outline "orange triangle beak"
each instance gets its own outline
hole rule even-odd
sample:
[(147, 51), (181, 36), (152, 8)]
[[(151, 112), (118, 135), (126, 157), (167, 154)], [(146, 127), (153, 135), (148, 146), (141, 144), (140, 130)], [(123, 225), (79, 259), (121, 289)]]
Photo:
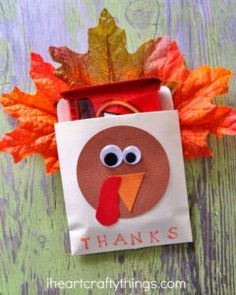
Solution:
[(124, 204), (130, 212), (132, 212), (138, 193), (139, 190), (144, 176), (144, 173), (132, 173), (134, 174), (119, 175), (121, 178), (121, 182), (119, 190), (119, 194)]

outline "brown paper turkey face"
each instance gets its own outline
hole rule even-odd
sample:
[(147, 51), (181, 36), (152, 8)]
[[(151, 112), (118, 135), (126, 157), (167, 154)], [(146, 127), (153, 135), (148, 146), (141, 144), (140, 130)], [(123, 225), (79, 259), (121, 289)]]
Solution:
[(157, 139), (144, 130), (138, 128), (126, 126), (116, 126), (103, 130), (92, 137), (85, 145), (79, 157), (77, 165), (77, 178), (79, 186), (83, 195), (88, 202), (96, 211), (96, 218), (102, 225), (109, 226), (116, 223), (119, 218), (128, 218), (140, 215), (151, 209), (157, 204), (164, 194), (168, 185), (169, 177), (169, 162), (165, 151)]

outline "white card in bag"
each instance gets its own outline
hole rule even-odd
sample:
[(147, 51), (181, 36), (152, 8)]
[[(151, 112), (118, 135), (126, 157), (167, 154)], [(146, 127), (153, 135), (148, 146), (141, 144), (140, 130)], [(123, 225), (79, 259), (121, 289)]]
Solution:
[(179, 122), (177, 111), (170, 110), (146, 113), (142, 113), (64, 122), (55, 124), (57, 143), (70, 238), (72, 255), (77, 255), (147, 247), (188, 242), (192, 242), (192, 237), (185, 178)]

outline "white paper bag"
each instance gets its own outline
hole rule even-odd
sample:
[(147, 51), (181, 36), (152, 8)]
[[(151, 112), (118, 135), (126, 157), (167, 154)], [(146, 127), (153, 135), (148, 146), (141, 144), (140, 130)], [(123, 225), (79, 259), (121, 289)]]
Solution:
[(138, 248), (178, 243), (191, 242), (192, 238), (187, 195), (178, 115), (177, 111), (157, 111), (159, 112), (141, 113), (58, 123), (55, 126), (58, 151), (70, 237), (72, 255), (76, 255)]

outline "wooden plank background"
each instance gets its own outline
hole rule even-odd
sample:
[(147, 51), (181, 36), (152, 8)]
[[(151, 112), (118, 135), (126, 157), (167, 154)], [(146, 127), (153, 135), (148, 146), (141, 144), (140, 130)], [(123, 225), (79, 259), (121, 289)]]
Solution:
[[(133, 251), (125, 251), (81, 257), (70, 257), (67, 227), (60, 175), (45, 176), (43, 161), (39, 156), (33, 156), (13, 166), (11, 156), (0, 154), (0, 295), (31, 294), (181, 294), (236, 294), (235, 278), (236, 252), (235, 208), (236, 204), (236, 157), (235, 138), (226, 137), (217, 141), (213, 136), (209, 140), (214, 152), (214, 158), (186, 162), (186, 172), (194, 240), (194, 244), (158, 247)], [(135, 0), (0, 0), (0, 83), (2, 92), (8, 92), (15, 85), (26, 91), (34, 91), (34, 86), (28, 75), (30, 50), (39, 53), (47, 60), (51, 60), (47, 50), (49, 45), (66, 45), (77, 51), (83, 52), (87, 50), (87, 29), (96, 25), (102, 8), (106, 7), (115, 18), (119, 26), (126, 29), (130, 52), (147, 39), (168, 34), (177, 41), (191, 69), (205, 63), (212, 66), (222, 65), (236, 72), (236, 0)], [(147, 292), (140, 290), (119, 289), (116, 293), (111, 290), (71, 290), (47, 289), (47, 278), (51, 277), (56, 280), (89, 280), (104, 279), (108, 276), (116, 280), (123, 278), (133, 278), (143, 280), (186, 280), (187, 289), (181, 291), (172, 289)], [(16, 125), (15, 121), (1, 112), (0, 131), (1, 136)], [(229, 94), (218, 101), (236, 106), (236, 78), (231, 83)]]

